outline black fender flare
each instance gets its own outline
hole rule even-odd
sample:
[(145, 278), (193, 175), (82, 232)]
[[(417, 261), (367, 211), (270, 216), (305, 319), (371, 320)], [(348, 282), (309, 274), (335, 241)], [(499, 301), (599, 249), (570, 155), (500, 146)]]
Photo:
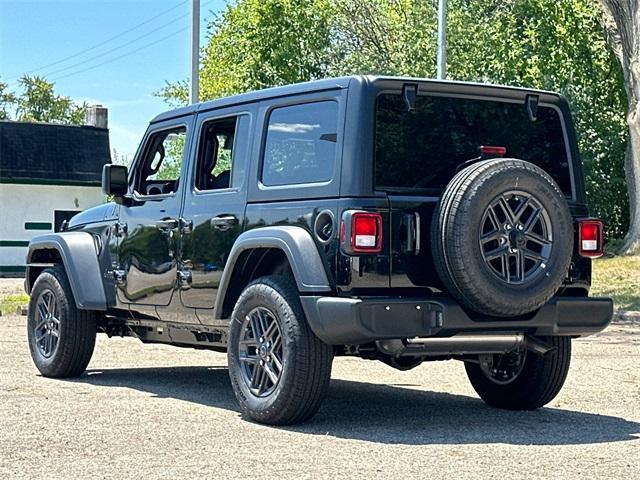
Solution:
[(27, 282), (26, 289), (29, 294), (33, 285), (28, 285), (29, 273), (30, 268), (42, 268), (42, 264), (34, 263), (32, 259), (37, 251), (45, 249), (55, 249), (60, 255), (78, 309), (103, 311), (107, 309), (107, 302), (99, 263), (96, 248), (93, 237), (89, 232), (62, 232), (60, 233), (43, 235), (36, 237), (30, 241), (26, 260), (27, 264), (27, 270), (26, 274)]
[(301, 227), (295, 226), (270, 226), (252, 229), (241, 234), (236, 240), (229, 255), (219, 286), (214, 310), (216, 319), (221, 319), (223, 305), (235, 266), (242, 252), (250, 249), (263, 248), (277, 248), (284, 252), (290, 264), (299, 292), (303, 293), (326, 292), (332, 291), (325, 267), (316, 244), (308, 231)]

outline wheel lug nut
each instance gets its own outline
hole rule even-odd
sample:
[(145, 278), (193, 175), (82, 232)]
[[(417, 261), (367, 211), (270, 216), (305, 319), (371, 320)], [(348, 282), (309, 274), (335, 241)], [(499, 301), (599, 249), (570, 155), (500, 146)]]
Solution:
[(260, 360), (260, 366), (263, 366), (264, 365), (264, 361), (262, 360)]
[(521, 231), (524, 229), (523, 225), (518, 225), (517, 228), (520, 232)]

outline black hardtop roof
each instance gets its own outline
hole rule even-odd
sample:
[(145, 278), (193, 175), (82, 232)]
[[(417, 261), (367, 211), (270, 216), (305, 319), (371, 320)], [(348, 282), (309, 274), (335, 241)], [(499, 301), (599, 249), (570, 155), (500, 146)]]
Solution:
[(351, 81), (361, 84), (369, 84), (394, 82), (428, 84), (438, 90), (461, 94), (477, 94), (481, 92), (486, 94), (490, 92), (494, 95), (517, 99), (523, 98), (528, 94), (534, 94), (544, 97), (545, 101), (558, 101), (563, 97), (556, 92), (534, 89), (482, 83), (409, 77), (379, 76), (370, 75), (366, 76), (354, 75), (350, 76), (323, 79), (263, 89), (241, 94), (224, 97), (179, 108), (161, 113), (153, 119), (152, 123), (192, 114), (203, 111), (259, 101), (267, 99), (306, 93), (343, 88), (348, 88)]

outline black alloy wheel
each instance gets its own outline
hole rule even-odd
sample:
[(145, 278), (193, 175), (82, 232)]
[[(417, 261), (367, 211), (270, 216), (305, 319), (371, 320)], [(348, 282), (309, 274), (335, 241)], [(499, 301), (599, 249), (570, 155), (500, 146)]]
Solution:
[(241, 364), (242, 377), (253, 394), (258, 397), (265, 397), (272, 393), (277, 386), (283, 373), (285, 353), (285, 347), (282, 341), (282, 335), (274, 314), (265, 307), (255, 307), (245, 318), (241, 327), (241, 339), (239, 343), (239, 360)]
[(60, 309), (58, 303), (52, 290), (46, 288), (40, 294), (36, 302), (35, 322), (33, 334), (35, 345), (41, 355), (47, 359), (53, 356), (57, 350), (60, 336), (60, 321), (58, 317)]
[(501, 280), (508, 284), (523, 285), (544, 273), (548, 264), (553, 243), (553, 233), (549, 214), (543, 205), (532, 195), (524, 191), (512, 190), (497, 196), (486, 208), (480, 226), (479, 239), (483, 258), (488, 268)]

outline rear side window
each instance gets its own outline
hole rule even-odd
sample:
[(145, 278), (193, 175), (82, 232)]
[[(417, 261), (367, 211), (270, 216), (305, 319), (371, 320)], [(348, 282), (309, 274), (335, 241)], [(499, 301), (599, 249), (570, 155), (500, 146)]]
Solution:
[(382, 94), (377, 98), (376, 123), (376, 187), (383, 190), (443, 189), (463, 163), (479, 156), (479, 146), (486, 145), (506, 147), (506, 157), (514, 157), (529, 161), (539, 166), (552, 176), (566, 195), (572, 195), (570, 172), (562, 126), (558, 111), (549, 107), (539, 106), (536, 121), (531, 121), (523, 104), (465, 98), (418, 96), (414, 110), (409, 112), (402, 96), (395, 94)]
[(268, 123), (262, 171), (262, 183), (267, 186), (291, 185), (329, 181), (333, 177), (336, 160), (336, 151), (338, 112), (338, 103), (333, 100), (316, 102), (277, 108), (270, 113)]

